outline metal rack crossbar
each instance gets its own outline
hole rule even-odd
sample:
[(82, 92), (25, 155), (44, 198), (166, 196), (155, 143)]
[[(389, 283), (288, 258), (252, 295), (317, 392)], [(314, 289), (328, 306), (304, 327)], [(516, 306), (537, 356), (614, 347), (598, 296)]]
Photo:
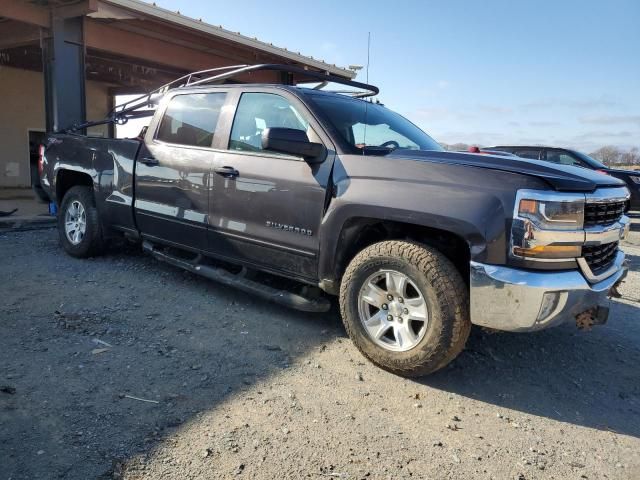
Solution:
[(319, 83), (314, 89), (322, 89), (330, 83), (336, 83), (360, 89), (360, 91), (345, 91), (339, 92), (358, 98), (364, 98), (377, 95), (380, 90), (375, 86), (350, 80), (323, 72), (310, 70), (294, 66), (275, 64), (259, 64), (257, 65), (238, 65), (208, 69), (187, 74), (141, 96), (115, 106), (106, 118), (102, 120), (75, 125), (65, 131), (71, 132), (109, 123), (124, 124), (130, 119), (152, 116), (154, 107), (165, 93), (173, 89), (219, 84), (241, 74), (259, 71), (277, 71), (292, 74), (296, 74), (304, 78), (297, 83)]

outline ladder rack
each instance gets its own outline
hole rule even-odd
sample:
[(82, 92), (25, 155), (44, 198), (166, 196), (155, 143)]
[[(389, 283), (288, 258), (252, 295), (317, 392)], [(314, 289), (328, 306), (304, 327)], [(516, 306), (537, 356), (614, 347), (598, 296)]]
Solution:
[(344, 91), (338, 92), (357, 98), (364, 98), (374, 96), (379, 93), (379, 89), (375, 86), (347, 79), (326, 73), (293, 66), (276, 64), (259, 64), (257, 65), (238, 65), (208, 69), (190, 73), (174, 80), (152, 91), (116, 106), (112, 110), (105, 119), (97, 121), (79, 124), (65, 130), (65, 132), (73, 132), (94, 126), (112, 123), (123, 125), (130, 119), (152, 116), (154, 112), (154, 107), (158, 102), (169, 90), (199, 86), (219, 84), (242, 74), (259, 71), (276, 71), (291, 74), (296, 74), (304, 78), (297, 83), (320, 83), (314, 89), (322, 89), (330, 83), (335, 83), (361, 89), (357, 91)]

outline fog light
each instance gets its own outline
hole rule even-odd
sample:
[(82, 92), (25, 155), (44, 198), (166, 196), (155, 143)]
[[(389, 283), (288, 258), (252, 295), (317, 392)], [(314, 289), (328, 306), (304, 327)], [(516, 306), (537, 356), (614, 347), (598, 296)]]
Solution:
[(548, 292), (543, 295), (541, 306), (537, 317), (536, 322), (542, 323), (546, 319), (557, 309), (560, 300), (561, 292)]
[(514, 254), (521, 257), (548, 259), (562, 259), (577, 258), (581, 256), (581, 246), (565, 246), (547, 245), (545, 246), (539, 246), (528, 248), (514, 246), (513, 251)]

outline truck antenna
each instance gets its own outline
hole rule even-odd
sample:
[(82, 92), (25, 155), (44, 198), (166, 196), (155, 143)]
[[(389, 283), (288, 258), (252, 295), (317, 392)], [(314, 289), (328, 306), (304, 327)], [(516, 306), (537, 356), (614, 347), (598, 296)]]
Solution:
[[(371, 39), (371, 32), (368, 32), (367, 45), (367, 52), (366, 75), (366, 81), (368, 84), (369, 76), (370, 55)], [(363, 136), (363, 144), (362, 153), (364, 156), (366, 147), (367, 119), (368, 103), (370, 102), (365, 101), (364, 129)]]
[(370, 57), (371, 37), (371, 32), (368, 32), (367, 49), (367, 54), (366, 75), (366, 81), (368, 84), (369, 78), (369, 71)]

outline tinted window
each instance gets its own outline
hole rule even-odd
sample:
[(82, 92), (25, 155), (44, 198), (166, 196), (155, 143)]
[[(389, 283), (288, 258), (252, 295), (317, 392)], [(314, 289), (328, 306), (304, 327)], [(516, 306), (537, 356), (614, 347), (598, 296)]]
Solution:
[(275, 127), (295, 129), (306, 132), (308, 128), (308, 123), (293, 105), (284, 98), (278, 95), (263, 93), (244, 93), (241, 97), (234, 119), (229, 145), (229, 149), (233, 150), (256, 151), (262, 150), (262, 133), (265, 129)]
[(171, 100), (163, 117), (156, 138), (162, 141), (176, 144), (205, 147), (211, 147), (220, 112), (224, 103), (226, 95), (225, 93), (207, 93), (200, 94), (177, 95)]
[(520, 157), (524, 158), (537, 160), (539, 159), (540, 151), (539, 149), (523, 149), (521, 150), (514, 150), (513, 153)]
[(570, 165), (574, 166), (585, 167), (585, 163), (569, 154), (565, 152), (548, 150), (546, 154), (546, 159), (547, 161), (564, 165)]

